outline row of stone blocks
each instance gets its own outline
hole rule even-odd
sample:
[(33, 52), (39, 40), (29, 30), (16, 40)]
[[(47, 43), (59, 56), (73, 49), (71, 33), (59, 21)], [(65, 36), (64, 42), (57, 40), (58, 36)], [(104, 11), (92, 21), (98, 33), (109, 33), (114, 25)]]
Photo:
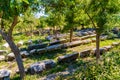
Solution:
[[(54, 60), (42, 60), (44, 61), (37, 62), (29, 66), (29, 67), (26, 71), (26, 73), (33, 74), (39, 74), (43, 72), (45, 70), (51, 69), (51, 68), (55, 67), (56, 64)], [(91, 50), (87, 49), (89, 50), (85, 50), (81, 52), (73, 52), (72, 54), (68, 54), (64, 56), (59, 56), (57, 60), (59, 60), (56, 62), (61, 63), (68, 63), (74, 61), (79, 57), (83, 57), (81, 58), (89, 56), (90, 54), (95, 55), (96, 53), (96, 49)], [(10, 72), (11, 71), (2, 69), (1, 71), (0, 69), (0, 80), (9, 80)], [(101, 48), (100, 49), (100, 54), (102, 54), (106, 52), (107, 51), (108, 51), (114, 47), (119, 45), (120, 43), (115, 43), (117, 42), (114, 43), (110, 46), (105, 46)], [(19, 73), (19, 71), (16, 72)]]
[[(21, 51), (20, 53), (22, 57), (22, 58), (26, 58), (26, 57), (35, 53), (43, 54), (43, 53), (52, 51), (60, 49), (66, 49), (64, 48), (74, 47), (86, 44), (93, 42), (97, 41), (96, 40), (95, 38), (91, 38), (93, 39), (80, 40), (69, 42), (61, 44), (52, 45), (45, 48), (39, 49), (34, 49), (29, 52), (27, 51)], [(5, 60), (5, 59), (9, 61), (11, 61), (15, 59), (15, 57), (13, 53), (11, 53), (7, 55), (7, 58), (4, 57), (6, 56), (0, 56), (0, 61)], [(101, 40), (103, 40), (107, 39), (105, 38), (103, 39)], [(90, 35), (93, 36), (95, 35)]]
[[(28, 48), (29, 51), (35, 49), (39, 49), (43, 48), (54, 45), (58, 44), (62, 44), (68, 42), (70, 40), (64, 39), (60, 40), (57, 40), (53, 42), (48, 43), (44, 43), (40, 44), (29, 45)], [(79, 39), (73, 39), (73, 41), (80, 40), (84, 40), (89, 38), (92, 37), (96, 36), (96, 34), (91, 34), (93, 35), (88, 35), (84, 36)]]

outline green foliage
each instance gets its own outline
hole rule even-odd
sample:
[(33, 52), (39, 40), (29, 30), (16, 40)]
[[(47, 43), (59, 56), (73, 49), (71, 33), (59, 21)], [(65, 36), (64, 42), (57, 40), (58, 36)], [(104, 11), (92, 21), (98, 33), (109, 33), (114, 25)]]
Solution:
[(100, 1), (96, 0), (98, 1), (92, 0), (88, 1), (87, 2), (85, 5), (86, 5), (85, 12), (88, 12), (92, 18), (94, 22), (94, 24), (96, 24), (95, 28), (96, 26), (96, 31), (99, 33), (101, 33), (107, 29), (108, 28), (113, 26), (111, 25), (112, 26), (108, 26), (107, 27), (108, 23), (112, 23), (114, 18), (111, 17), (115, 16), (113, 15), (118, 13), (120, 9), (119, 8), (119, 3), (120, 5), (119, 0), (109, 0), (103, 1), (105, 0), (98, 0)]

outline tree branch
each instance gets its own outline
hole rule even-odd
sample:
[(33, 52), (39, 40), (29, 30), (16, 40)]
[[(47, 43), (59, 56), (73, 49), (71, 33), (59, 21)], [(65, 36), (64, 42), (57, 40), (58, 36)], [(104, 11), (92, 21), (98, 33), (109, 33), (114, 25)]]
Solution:
[(9, 36), (13, 37), (12, 36), (12, 33), (14, 28), (17, 23), (18, 19), (18, 16), (15, 16), (13, 20), (13, 22), (10, 27), (8, 31)]
[(86, 10), (86, 13), (90, 19), (92, 23), (94, 28), (96, 28), (96, 27), (92, 18)]

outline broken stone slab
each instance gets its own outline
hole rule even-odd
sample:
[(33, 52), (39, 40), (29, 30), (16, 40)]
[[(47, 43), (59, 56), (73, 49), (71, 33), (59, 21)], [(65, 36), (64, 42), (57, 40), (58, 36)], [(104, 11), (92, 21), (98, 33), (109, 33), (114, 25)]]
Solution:
[(81, 39), (78, 38), (73, 38), (72, 41), (77, 41)]
[(92, 37), (95, 37), (97, 35), (95, 34), (93, 34), (88, 36)]
[(29, 51), (30, 55), (37, 53), (37, 49), (34, 49)]
[(37, 44), (29, 45), (28, 48), (29, 51), (35, 49), (39, 49), (47, 47), (49, 45), (46, 43), (42, 43), (44, 44)]
[(41, 49), (37, 49), (37, 53), (40, 54), (44, 53), (48, 50), (45, 48)]
[(67, 42), (67, 40), (65, 39), (61, 39), (63, 40), (57, 40), (53, 42), (50, 42), (49, 45), (51, 46), (52, 45), (59, 44)]
[(88, 31), (89, 36), (90, 35), (95, 34), (91, 31)]
[(9, 53), (7, 56), (7, 60), (10, 61), (14, 60), (15, 58), (14, 53)]
[(85, 36), (89, 34), (88, 32), (81, 32), (82, 35)]
[(72, 54), (68, 54), (64, 56), (59, 56), (57, 60), (58, 60), (58, 63), (63, 63), (70, 62), (74, 61), (78, 58), (79, 54), (78, 52), (73, 52)]
[(27, 41), (28, 45), (31, 45), (33, 42), (31, 39)]
[(0, 55), (2, 55), (8, 52), (7, 50), (0, 50)]
[(83, 50), (85, 51), (80, 52), (80, 57), (82, 57), (82, 58), (90, 56), (91, 50), (89, 49), (87, 50)]
[(81, 44), (87, 44), (92, 42), (92, 40), (88, 39), (86, 40), (81, 41), (84, 42)]
[(75, 34), (78, 35), (76, 36), (82, 37), (82, 34), (79, 32)]
[(23, 51), (21, 52), (20, 53), (23, 58), (25, 58), (29, 56), (29, 53), (26, 51)]
[(49, 51), (57, 50), (62, 48), (63, 44), (58, 44), (54, 45), (46, 47), (46, 50)]
[(0, 71), (0, 80), (10, 80), (10, 75), (11, 71), (10, 70), (2, 69)]
[(0, 61), (4, 61), (5, 60), (5, 56), (4, 55), (0, 55)]
[(78, 46), (82, 44), (82, 41), (72, 41), (74, 42), (69, 42), (64, 44), (63, 48), (73, 47)]
[(54, 67), (56, 63), (52, 60), (45, 60), (38, 62), (31, 65), (30, 66), (27, 70), (28, 73), (33, 74), (39, 74), (43, 72), (45, 70), (50, 69)]
[(120, 42), (114, 42), (113, 41), (112, 46), (118, 46), (120, 43)]

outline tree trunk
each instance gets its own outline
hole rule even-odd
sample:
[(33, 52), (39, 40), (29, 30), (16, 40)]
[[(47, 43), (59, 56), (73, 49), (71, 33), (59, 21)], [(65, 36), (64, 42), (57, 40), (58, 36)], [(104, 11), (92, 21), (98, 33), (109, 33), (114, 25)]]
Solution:
[[(10, 47), (12, 52), (14, 53), (16, 61), (17, 61), (18, 69), (19, 67), (20, 76), (21, 80), (23, 80), (25, 75), (25, 73), (22, 59), (20, 53), (19, 49), (18, 48), (10, 37), (8, 36), (9, 37), (5, 37), (6, 42), (8, 43)], [(2, 36), (3, 36), (3, 35), (2, 34)]]
[(73, 28), (71, 28), (70, 31), (70, 42), (72, 42), (73, 34)]
[(98, 61), (100, 57), (100, 34), (97, 33), (96, 36), (96, 61), (98, 64)]

